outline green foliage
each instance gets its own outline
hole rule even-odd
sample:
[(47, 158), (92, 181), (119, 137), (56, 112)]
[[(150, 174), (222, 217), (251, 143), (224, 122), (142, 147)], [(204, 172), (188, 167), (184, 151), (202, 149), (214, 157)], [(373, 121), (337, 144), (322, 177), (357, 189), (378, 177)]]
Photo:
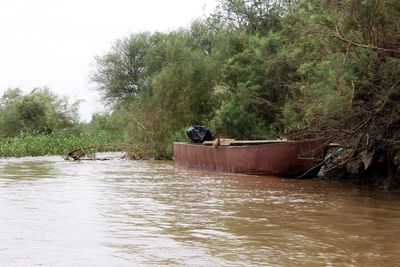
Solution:
[[(238, 139), (262, 139), (266, 137), (268, 133), (268, 128), (265, 122), (259, 114), (257, 114), (258, 106), (257, 100), (254, 95), (257, 95), (257, 87), (250, 88), (246, 87), (240, 87), (238, 92), (229, 95), (222, 103), (216, 114), (210, 123), (213, 131), (218, 136), (225, 136)], [(253, 96), (250, 91), (253, 91)]]
[(283, 46), (281, 51), (288, 56), (297, 68), (296, 74), (301, 78), (296, 82), (290, 84), (290, 97), (287, 101), (287, 106), (301, 114), (294, 123), (287, 107), (283, 114), (286, 130), (303, 128), (323, 122), (328, 122), (333, 119), (343, 117), (344, 113), (348, 115), (355, 106), (363, 105), (364, 109), (373, 106), (382, 101), (388, 93), (388, 89), (398, 80), (398, 70), (395, 66), (399, 56), (400, 41), (399, 36), (400, 27), (394, 14), (400, 15), (400, 10), (395, 0), (381, 1), (365, 1), (352, 0), (348, 1), (304, 1), (299, 9), (287, 14), (282, 32), (290, 42)]
[(280, 30), (282, 17), (289, 8), (295, 1), (279, 0), (219, 0), (219, 6), (213, 17), (220, 20), (223, 23), (248, 32), (253, 33), (266, 35), (269, 31), (276, 31)]
[(123, 142), (128, 138), (127, 127), (127, 122), (129, 119), (125, 110), (121, 108), (115, 110), (110, 114), (93, 114), (90, 122), (82, 125), (77, 132), (92, 135), (100, 134), (105, 135), (113, 136), (114, 143)]
[[(107, 102), (114, 104), (114, 112), (108, 117), (93, 117), (92, 126), (99, 131), (105, 127), (110, 132), (124, 132), (124, 139), (130, 140), (137, 156), (167, 158), (172, 156), (171, 142), (179, 140), (186, 140), (183, 129), (194, 123), (210, 126), (215, 136), (242, 139), (271, 138), (284, 135), (294, 131), (326, 125), (352, 112), (356, 106), (365, 106), (372, 110), (392, 97), (397, 89), (400, 71), (400, 29), (398, 21), (400, 7), (396, 0), (301, 1), (279, 0), (220, 0), (218, 9), (206, 19), (194, 21), (190, 27), (165, 34), (157, 33), (139, 33), (118, 41), (109, 54), (97, 58), (97, 65), (92, 80), (96, 82)], [(40, 115), (40, 110), (27, 105), (29, 112)], [(17, 111), (10, 109), (10, 118)], [(11, 92), (8, 101), (14, 101)]]
[(155, 75), (151, 78), (151, 94), (143, 93), (136, 100), (131, 102), (127, 109), (129, 115), (127, 118), (131, 121), (129, 128), (132, 135), (132, 141), (136, 144), (146, 144), (146, 153), (157, 158), (165, 158), (170, 157), (170, 150), (172, 135), (181, 128), (193, 123), (199, 123), (209, 118), (212, 113), (212, 103), (211, 94), (213, 86), (214, 73), (213, 72), (213, 62), (200, 50), (191, 48), (189, 41), (185, 35), (181, 33), (176, 33), (169, 36), (165, 43), (165, 61), (167, 64)]
[(12, 137), (22, 132), (45, 131), (50, 131), (67, 128), (71, 128), (78, 121), (78, 110), (79, 101), (70, 104), (67, 98), (58, 96), (50, 92), (48, 88), (38, 88), (25, 95), (18, 89), (9, 89), (5, 92), (0, 100), (0, 137)]
[(59, 131), (49, 134), (45, 134), (36, 132), (30, 133), (22, 133), (16, 137), (4, 138), (0, 139), (0, 157), (17, 157), (32, 156), (55, 155), (66, 155), (68, 152), (78, 148), (87, 148), (96, 151), (110, 150), (110, 147), (105, 147), (104, 144), (111, 144), (114, 140), (113, 136), (102, 133), (92, 134), (73, 134), (63, 131)]
[(113, 47), (112, 51), (101, 57), (96, 57), (96, 68), (91, 78), (98, 86), (98, 90), (103, 94), (103, 98), (110, 104), (114, 104), (134, 97), (142, 90), (144, 79), (161, 68), (163, 60), (162, 46), (163, 36), (162, 34), (139, 33), (141, 34), (132, 34), (129, 38), (125, 38), (117, 41)]

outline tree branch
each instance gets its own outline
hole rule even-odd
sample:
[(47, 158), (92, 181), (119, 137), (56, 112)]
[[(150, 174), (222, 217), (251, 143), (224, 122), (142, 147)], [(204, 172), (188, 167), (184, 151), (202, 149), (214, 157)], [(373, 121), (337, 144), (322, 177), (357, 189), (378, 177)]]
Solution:
[(400, 54), (400, 49), (388, 49), (371, 45), (367, 45), (358, 43), (350, 40), (344, 37), (339, 31), (337, 24), (335, 26), (335, 31), (331, 33), (333, 37), (349, 44), (359, 47), (381, 51), (393, 53)]

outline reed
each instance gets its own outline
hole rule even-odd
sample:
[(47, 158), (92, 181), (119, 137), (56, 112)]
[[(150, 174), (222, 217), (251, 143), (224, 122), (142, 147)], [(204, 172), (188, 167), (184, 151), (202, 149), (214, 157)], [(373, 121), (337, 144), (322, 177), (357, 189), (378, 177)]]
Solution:
[[(90, 147), (93, 152), (109, 151), (114, 149), (109, 144), (113, 143), (113, 136), (103, 132), (91, 134), (87, 133), (75, 134), (61, 131), (49, 134), (37, 133), (22, 133), (16, 137), (0, 139), (0, 157), (17, 157), (32, 156), (55, 155), (64, 155), (70, 151), (79, 148), (85, 148)], [(107, 147), (103, 145), (108, 144)]]

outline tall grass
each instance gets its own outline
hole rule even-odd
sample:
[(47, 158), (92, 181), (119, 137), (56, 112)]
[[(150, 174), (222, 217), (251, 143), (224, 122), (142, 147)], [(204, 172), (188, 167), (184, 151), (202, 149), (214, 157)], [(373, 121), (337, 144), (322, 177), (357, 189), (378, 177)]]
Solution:
[(75, 134), (60, 131), (49, 134), (31, 133), (22, 133), (16, 137), (0, 139), (0, 157), (17, 157), (32, 156), (55, 155), (64, 155), (75, 149), (82, 148), (89, 148), (92, 152), (108, 150), (113, 147), (106, 144), (116, 143), (115, 142), (114, 138), (109, 134), (103, 132), (92, 134), (87, 133)]

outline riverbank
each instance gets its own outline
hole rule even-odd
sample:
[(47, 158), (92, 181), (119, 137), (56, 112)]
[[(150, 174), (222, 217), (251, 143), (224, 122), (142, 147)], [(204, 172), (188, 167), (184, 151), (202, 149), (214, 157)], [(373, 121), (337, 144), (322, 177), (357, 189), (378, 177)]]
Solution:
[(395, 90), (393, 90), (380, 101), (371, 99), (354, 105), (351, 112), (346, 116), (343, 116), (339, 119), (329, 121), (324, 129), (325, 134), (334, 142), (340, 144), (340, 147), (330, 151), (331, 158), (326, 162), (325, 175), (326, 179), (345, 180), (351, 180), (356, 183), (361, 184), (369, 184), (388, 189), (400, 190), (400, 121), (398, 116), (400, 109), (400, 93)]
[[(342, 143), (340, 147), (332, 148), (327, 154), (332, 156), (326, 161), (320, 174), (320, 178), (328, 180), (347, 182), (353, 184), (370, 185), (390, 190), (400, 190), (400, 154), (398, 150), (395, 151), (382, 148), (381, 143), (364, 133), (358, 142), (354, 138)], [(55, 155), (65, 155), (69, 152), (79, 148), (86, 148), (84, 152), (91, 153), (112, 150), (112, 146), (105, 145), (113, 143), (112, 136), (104, 133), (90, 134), (79, 134), (75, 135), (64, 132), (56, 132), (48, 134), (21, 134), (13, 138), (0, 139), (0, 157), (17, 157)], [(143, 159), (156, 159), (155, 157), (147, 156), (136, 151), (128, 153), (130, 159), (134, 160)]]
[(346, 148), (337, 153), (328, 160), (320, 172), (320, 177), (328, 180), (343, 181), (363, 185), (371, 185), (389, 190), (400, 190), (400, 154), (393, 155), (391, 151), (379, 149), (369, 151), (365, 150), (357, 152), (354, 148)]

